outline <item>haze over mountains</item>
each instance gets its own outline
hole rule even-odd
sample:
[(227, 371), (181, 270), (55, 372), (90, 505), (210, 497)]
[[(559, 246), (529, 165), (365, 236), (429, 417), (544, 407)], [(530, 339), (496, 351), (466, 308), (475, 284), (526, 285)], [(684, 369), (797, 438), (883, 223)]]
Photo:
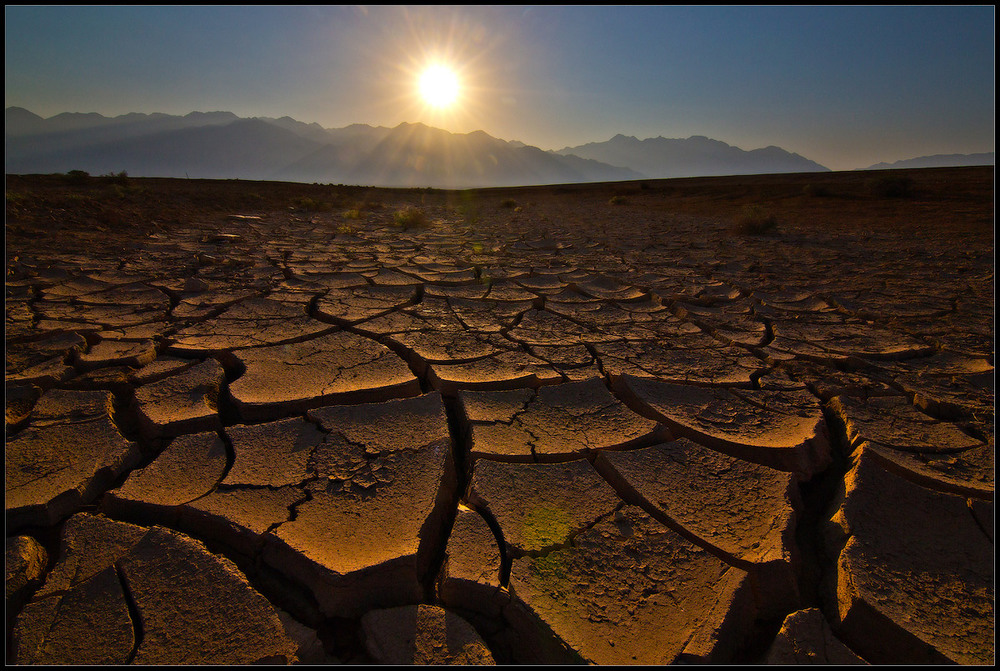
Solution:
[(648, 177), (655, 178), (794, 172), (816, 172), (829, 171), (826, 167), (775, 146), (748, 151), (702, 136), (695, 136), (685, 139), (652, 138), (643, 140), (620, 134), (605, 142), (596, 142), (574, 147), (567, 147), (556, 153), (563, 155), (575, 155), (616, 165), (627, 165)]
[(881, 162), (866, 169), (870, 170), (940, 167), (953, 167), (975, 165), (995, 165), (995, 151), (986, 153), (964, 154), (940, 154), (896, 161), (892, 163)]
[(651, 138), (643, 140), (618, 134), (610, 140), (552, 151), (492, 137), (481, 130), (461, 135), (417, 123), (404, 123), (394, 128), (356, 124), (333, 130), (289, 118), (241, 118), (229, 112), (193, 112), (184, 116), (134, 113), (111, 118), (94, 113), (64, 113), (45, 119), (20, 107), (5, 109), (5, 172), (9, 174), (54, 173), (83, 170), (95, 175), (126, 171), (130, 176), (268, 180), (415, 187), (458, 188), (630, 180), (634, 179), (793, 172), (821, 172), (829, 169), (801, 156), (774, 146), (748, 151), (700, 135), (684, 139)]

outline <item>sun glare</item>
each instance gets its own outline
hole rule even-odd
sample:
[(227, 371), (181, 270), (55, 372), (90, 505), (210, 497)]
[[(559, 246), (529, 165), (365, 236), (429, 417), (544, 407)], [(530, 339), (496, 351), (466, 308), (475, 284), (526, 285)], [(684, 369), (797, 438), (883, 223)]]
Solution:
[(422, 72), (419, 79), (419, 88), (421, 96), (427, 104), (437, 108), (444, 108), (453, 104), (458, 97), (459, 89), (459, 83), (457, 77), (453, 71), (443, 65), (432, 65)]
[[(510, 57), (501, 60), (495, 52), (507, 38), (501, 33), (491, 32), (480, 20), (458, 15), (450, 8), (402, 7), (400, 17), (402, 24), (386, 23), (386, 39), (374, 42), (380, 47), (370, 53), (372, 61), (378, 64), (378, 72), (371, 79), (376, 100), (389, 126), (401, 122), (420, 123), (454, 133), (466, 133), (489, 127), (490, 121), (501, 107), (496, 104), (508, 91), (495, 88), (513, 66)], [(503, 69), (496, 66), (497, 61), (503, 62)]]

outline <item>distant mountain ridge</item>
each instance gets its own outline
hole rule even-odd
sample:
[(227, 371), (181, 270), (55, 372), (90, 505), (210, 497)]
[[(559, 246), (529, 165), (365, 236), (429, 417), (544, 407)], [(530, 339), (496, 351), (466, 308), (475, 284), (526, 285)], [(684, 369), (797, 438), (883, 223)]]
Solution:
[(985, 153), (963, 154), (942, 154), (918, 157), (910, 159), (901, 160), (891, 163), (880, 162), (865, 169), (870, 170), (893, 169), (971, 166), (995, 165), (995, 153), (990, 151)]
[(620, 134), (606, 141), (565, 148), (556, 152), (562, 155), (574, 155), (615, 165), (627, 165), (651, 178), (672, 178), (676, 177), (797, 172), (819, 172), (830, 171), (826, 167), (775, 146), (747, 151), (703, 136), (693, 136), (686, 139), (651, 138), (643, 140)]
[[(649, 138), (644, 140), (619, 134), (607, 140), (549, 152), (520, 142), (498, 139), (482, 131), (454, 133), (417, 123), (403, 123), (394, 128), (358, 124), (332, 129), (286, 117), (241, 118), (230, 112), (194, 112), (184, 115), (131, 113), (111, 118), (95, 113), (62, 113), (46, 119), (18, 106), (5, 109), (5, 170), (7, 174), (54, 173), (82, 170), (98, 175), (124, 171), (133, 176), (269, 180), (414, 187), (459, 188), (633, 180), (649, 178), (829, 171), (824, 166), (775, 146), (747, 151), (701, 135), (685, 139)], [(871, 167), (922, 167), (905, 164), (922, 158)], [(959, 161), (952, 155), (924, 158)], [(972, 155), (993, 161), (993, 154)]]
[(80, 169), (95, 175), (124, 171), (133, 176), (269, 180), (355, 184), (385, 186), (457, 188), (629, 180), (644, 177), (635, 171), (573, 156), (559, 156), (520, 143), (500, 140), (480, 131), (461, 135), (419, 124), (402, 123), (394, 129), (357, 124), (333, 130), (289, 118), (241, 118), (229, 112), (193, 113), (183, 116), (160, 114), (129, 114), (111, 118), (96, 114), (67, 113), (44, 119), (22, 108), (12, 107), (5, 110), (5, 172), (13, 174), (54, 173)]

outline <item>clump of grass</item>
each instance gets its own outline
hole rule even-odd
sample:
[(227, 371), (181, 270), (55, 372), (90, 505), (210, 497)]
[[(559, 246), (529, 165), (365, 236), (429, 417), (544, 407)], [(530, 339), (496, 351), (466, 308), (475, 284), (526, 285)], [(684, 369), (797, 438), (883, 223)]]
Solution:
[(308, 197), (300, 197), (293, 199), (292, 204), (293, 208), (299, 209), (311, 212), (328, 212), (333, 209), (333, 205), (328, 202), (316, 200)]
[(614, 196), (608, 201), (610, 205), (616, 206), (619, 205), (624, 205), (628, 202), (625, 197), (621, 195)]
[(355, 235), (356, 231), (355, 227), (347, 223), (343, 223), (337, 226), (336, 230), (338, 234), (349, 235)]
[(774, 229), (778, 223), (775, 215), (761, 205), (756, 203), (745, 205), (735, 221), (732, 229), (735, 233), (755, 235), (766, 233)]
[(81, 170), (71, 170), (66, 173), (65, 180), (67, 183), (75, 185), (82, 185), (90, 181), (90, 175), (88, 172)]
[(347, 219), (356, 220), (361, 218), (361, 213), (359, 209), (355, 208), (355, 209), (348, 210), (343, 213), (344, 218)]
[(504, 200), (500, 203), (500, 207), (504, 208), (508, 208), (508, 209), (517, 207), (517, 202), (513, 199), (509, 198)]
[(394, 223), (405, 230), (411, 228), (424, 228), (429, 226), (430, 222), (424, 212), (418, 208), (413, 206), (408, 206), (396, 211), (394, 215)]
[(142, 194), (146, 191), (143, 187), (136, 185), (123, 185), (116, 183), (112, 185), (113, 193), (119, 198), (126, 198), (130, 196)]
[(129, 186), (129, 177), (127, 171), (124, 170), (117, 173), (110, 173), (103, 176), (103, 181), (120, 186)]
[(883, 198), (908, 198), (913, 196), (913, 179), (904, 175), (886, 175), (869, 180), (868, 187), (870, 192), (873, 196)]

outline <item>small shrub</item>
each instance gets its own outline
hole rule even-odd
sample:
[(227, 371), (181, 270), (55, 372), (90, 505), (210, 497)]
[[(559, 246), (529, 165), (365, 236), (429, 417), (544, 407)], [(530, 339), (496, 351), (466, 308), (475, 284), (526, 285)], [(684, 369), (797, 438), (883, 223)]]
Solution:
[(87, 183), (90, 179), (90, 175), (88, 172), (81, 170), (72, 170), (66, 173), (66, 182), (75, 185), (79, 185)]
[(310, 212), (330, 212), (333, 208), (331, 203), (319, 201), (306, 197), (300, 197), (293, 200), (292, 203), (293, 207)]
[(107, 175), (103, 176), (104, 181), (119, 186), (129, 186), (129, 180), (128, 173), (124, 170), (117, 173), (110, 173)]
[(394, 215), (394, 223), (404, 229), (415, 228), (423, 228), (429, 226), (430, 223), (423, 211), (418, 208), (412, 206), (408, 206), (400, 210), (397, 210)]
[(517, 202), (513, 199), (505, 199), (500, 203), (500, 207), (505, 208), (517, 208)]
[(355, 208), (344, 212), (343, 215), (345, 219), (357, 220), (361, 218), (360, 210)]
[(873, 196), (883, 198), (907, 198), (913, 196), (913, 179), (904, 175), (886, 175), (872, 179), (869, 183), (869, 190)]
[(338, 234), (349, 235), (353, 235), (356, 233), (356, 229), (352, 225), (345, 223), (338, 225), (336, 230)]
[(620, 195), (617, 195), (612, 197), (609, 201), (609, 205), (624, 205), (628, 202), (625, 197)]
[(777, 219), (772, 213), (759, 204), (747, 204), (743, 209), (735, 222), (733, 229), (735, 233), (756, 235), (768, 232), (774, 229), (777, 225)]

